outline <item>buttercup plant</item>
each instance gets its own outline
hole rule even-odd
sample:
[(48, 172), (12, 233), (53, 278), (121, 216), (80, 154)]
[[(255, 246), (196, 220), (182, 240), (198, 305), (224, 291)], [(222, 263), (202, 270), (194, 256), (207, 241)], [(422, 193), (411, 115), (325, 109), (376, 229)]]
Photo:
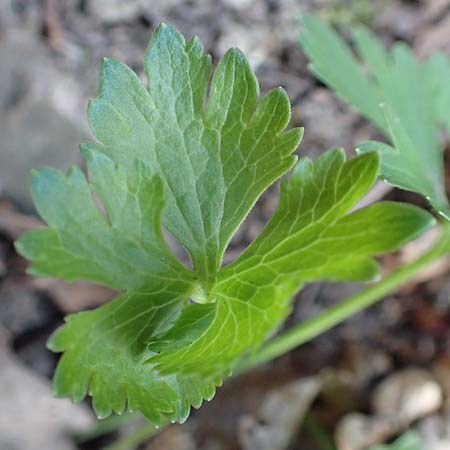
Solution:
[[(87, 279), (119, 290), (118, 298), (94, 310), (67, 316), (66, 323), (53, 334), (48, 345), (54, 351), (63, 353), (54, 376), (54, 389), (58, 396), (70, 396), (77, 403), (90, 394), (96, 414), (101, 417), (136, 409), (156, 426), (166, 420), (184, 422), (192, 406), (199, 407), (204, 399), (211, 399), (225, 376), (236, 370), (273, 358), (374, 301), (374, 294), (354, 300), (352, 304), (304, 325), (303, 331), (283, 335), (261, 350), (261, 346), (289, 314), (292, 297), (307, 283), (322, 280), (355, 281), (376, 279), (380, 272), (374, 256), (397, 249), (436, 223), (429, 213), (410, 205), (383, 201), (356, 211), (351, 210), (375, 182), (379, 169), (379, 153), (369, 152), (347, 160), (342, 149), (329, 150), (315, 161), (293, 155), (302, 137), (302, 129), (285, 130), (290, 120), (290, 105), (284, 89), (274, 88), (259, 101), (258, 83), (241, 51), (229, 49), (215, 70), (206, 100), (212, 62), (196, 38), (187, 42), (175, 29), (163, 24), (156, 29), (145, 57), (148, 88), (125, 64), (106, 58), (101, 67), (99, 96), (89, 103), (88, 119), (96, 141), (81, 145), (90, 181), (75, 166), (67, 174), (48, 168), (33, 172), (31, 185), (36, 207), (49, 227), (25, 233), (17, 243), (17, 250), (31, 261), (30, 274), (59, 277), (67, 281)], [(263, 191), (293, 167), (292, 175), (281, 182), (279, 207), (256, 240), (233, 262), (222, 267), (222, 257), (233, 235)], [(187, 250), (193, 267), (185, 267), (171, 252), (163, 236), (163, 227)], [(377, 293), (378, 298), (403, 281), (398, 277)], [(409, 277), (432, 257), (426, 256), (407, 272)]]

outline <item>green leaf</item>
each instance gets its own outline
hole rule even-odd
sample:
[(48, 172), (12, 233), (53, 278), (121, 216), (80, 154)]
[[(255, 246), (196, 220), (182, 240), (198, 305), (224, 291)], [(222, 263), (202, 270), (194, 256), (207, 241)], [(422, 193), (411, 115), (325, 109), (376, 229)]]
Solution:
[(95, 192), (103, 203), (107, 216), (103, 215), (95, 203), (91, 189), (79, 168), (72, 168), (67, 176), (54, 169), (44, 169), (33, 173), (31, 184), (34, 201), (39, 213), (50, 228), (34, 230), (24, 234), (17, 245), (18, 250), (33, 263), (29, 271), (35, 275), (61, 277), (68, 281), (87, 279), (121, 290), (143, 289), (147, 286), (153, 288), (172, 280), (192, 280), (192, 274), (174, 257), (162, 236), (160, 218), (164, 204), (163, 195), (163, 185), (159, 177), (154, 175), (143, 163), (134, 161), (132, 176), (128, 175), (123, 167), (118, 167), (106, 156), (98, 152), (90, 151), (85, 153)]
[[(359, 199), (370, 189), (377, 175), (378, 158), (375, 152), (345, 162), (344, 150), (338, 149), (326, 153), (314, 163), (304, 158), (298, 165), (291, 179), (282, 184), (280, 206), (261, 234), (236, 261), (221, 270), (210, 296), (217, 302), (215, 318), (201, 336), (183, 348), (164, 352), (150, 359), (162, 373), (213, 373), (222, 365), (228, 366), (244, 351), (257, 348), (289, 312), (289, 301), (305, 282), (328, 279), (333, 280), (367, 280), (377, 278), (379, 269), (372, 256), (394, 250), (433, 224), (433, 219), (425, 212), (409, 205), (384, 202), (347, 214)], [(171, 332), (175, 336), (178, 323)]]
[(149, 364), (144, 361), (153, 354), (146, 346), (152, 335), (167, 327), (168, 321), (178, 314), (184, 303), (183, 299), (187, 295), (185, 283), (174, 282), (155, 292), (135, 292), (119, 297), (94, 311), (81, 312), (67, 317), (66, 324), (55, 332), (50, 339), (48, 345), (51, 350), (64, 353), (59, 362), (53, 381), (55, 393), (59, 396), (70, 396), (75, 402), (79, 402), (89, 393), (93, 399), (93, 408), (99, 418), (107, 417), (113, 412), (120, 414), (127, 408), (131, 411), (138, 410), (150, 421), (157, 425), (161, 423), (163, 415), (174, 421), (183, 422), (188, 418), (191, 405), (199, 408), (204, 399), (211, 399), (215, 392), (216, 385), (220, 385), (220, 377), (205, 379), (194, 375), (178, 375), (162, 376)]
[(446, 195), (444, 181), (443, 152), (438, 139), (439, 128), (443, 125), (449, 127), (450, 85), (442, 76), (450, 74), (450, 67), (443, 57), (433, 57), (426, 63), (420, 63), (405, 44), (396, 44), (388, 53), (367, 29), (360, 27), (351, 30), (360, 61), (336, 32), (317, 17), (308, 15), (302, 18), (301, 44), (311, 61), (311, 69), (316, 75), (335, 91), (338, 96), (355, 107), (381, 130), (391, 142), (393, 147), (372, 142), (362, 145), (358, 151), (363, 152), (379, 149), (382, 155), (380, 172), (384, 179), (395, 186), (418, 193), (427, 198), (435, 210), (450, 221), (450, 209)]
[(188, 251), (198, 274), (203, 279), (213, 282), (225, 249), (233, 234), (262, 192), (293, 165), (296, 158), (291, 155), (300, 142), (302, 130), (296, 129), (283, 133), (290, 119), (290, 106), (286, 93), (280, 87), (271, 91), (257, 104), (259, 92), (258, 83), (242, 53), (236, 49), (229, 50), (219, 63), (213, 77), (206, 109), (204, 105), (211, 64), (210, 57), (203, 54), (199, 41), (195, 38), (186, 43), (181, 34), (164, 24), (159, 26), (153, 36), (145, 61), (149, 92), (129, 68), (120, 62), (109, 59), (105, 60), (101, 68), (99, 97), (91, 101), (88, 112), (91, 129), (101, 144), (85, 144), (103, 152), (133, 172), (131, 154), (145, 162), (164, 180), (167, 202), (164, 212), (164, 225)]
[[(290, 116), (286, 95), (279, 90), (272, 91), (256, 106), (256, 82), (243, 56), (234, 49), (223, 58), (213, 77), (208, 105), (203, 109), (210, 62), (195, 39), (185, 44), (181, 35), (164, 25), (156, 31), (147, 56), (149, 92), (129, 68), (113, 60), (103, 64), (100, 98), (93, 101), (89, 111), (91, 124), (100, 142), (82, 146), (90, 181), (75, 167), (66, 175), (54, 169), (43, 169), (32, 174), (32, 190), (38, 211), (49, 227), (26, 233), (16, 244), (19, 252), (32, 261), (30, 271), (36, 275), (60, 277), (68, 281), (86, 279), (114, 288), (121, 293), (115, 300), (97, 309), (68, 316), (65, 323), (49, 340), (50, 349), (63, 353), (53, 381), (56, 393), (80, 402), (87, 394), (93, 397), (93, 407), (100, 418), (129, 409), (138, 410), (157, 425), (165, 415), (170, 420), (184, 422), (190, 410), (213, 396), (216, 388), (242, 355), (259, 347), (289, 313), (289, 300), (307, 282), (321, 279), (366, 280), (375, 278), (379, 271), (373, 256), (396, 249), (434, 223), (430, 214), (408, 205), (382, 203), (351, 213), (356, 202), (371, 188), (378, 171), (378, 153), (374, 152), (346, 161), (343, 150), (331, 150), (314, 162), (303, 158), (290, 179), (283, 182), (279, 208), (260, 235), (233, 263), (220, 268), (220, 259), (230, 237), (263, 189), (292, 166), (295, 157), (289, 156), (300, 138), (298, 129), (282, 133)], [(181, 265), (165, 242), (162, 229), (164, 225), (188, 250), (194, 263), (192, 270)]]

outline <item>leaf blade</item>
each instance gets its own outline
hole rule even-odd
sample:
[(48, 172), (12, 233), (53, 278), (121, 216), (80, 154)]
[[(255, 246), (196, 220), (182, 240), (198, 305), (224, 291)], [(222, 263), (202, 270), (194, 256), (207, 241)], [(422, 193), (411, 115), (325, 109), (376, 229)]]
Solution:
[(210, 58), (203, 55), (201, 45), (195, 39), (186, 43), (180, 33), (163, 24), (155, 31), (146, 56), (146, 70), (150, 91), (145, 90), (138, 77), (122, 64), (108, 59), (102, 66), (100, 96), (90, 104), (89, 121), (94, 134), (104, 145), (100, 148), (116, 162), (129, 167), (129, 153), (146, 162), (164, 181), (167, 198), (163, 221), (165, 226), (188, 251), (198, 273), (205, 282), (213, 281), (226, 247), (234, 232), (263, 191), (278, 178), (289, 170), (296, 160), (291, 155), (301, 140), (301, 131), (293, 131), (287, 136), (282, 133), (290, 119), (290, 107), (286, 94), (281, 88), (271, 92), (257, 105), (259, 90), (258, 83), (240, 50), (232, 49), (221, 59), (213, 76), (207, 107), (203, 108), (210, 71)]
[(339, 148), (328, 152), (313, 163), (307, 159), (302, 160), (290, 180), (284, 183), (279, 207), (261, 234), (237, 260), (222, 269), (216, 285), (211, 294), (217, 305), (215, 318), (198, 338), (184, 347), (161, 352), (150, 359), (163, 374), (175, 372), (211, 374), (237, 359), (244, 352), (256, 349), (289, 312), (289, 300), (307, 282), (326, 279), (356, 281), (372, 279), (379, 274), (379, 268), (373, 257), (396, 249), (433, 225), (435, 221), (428, 213), (410, 205), (385, 202), (352, 212), (351, 208), (372, 185), (378, 172), (378, 154), (371, 153), (346, 161), (344, 152)]

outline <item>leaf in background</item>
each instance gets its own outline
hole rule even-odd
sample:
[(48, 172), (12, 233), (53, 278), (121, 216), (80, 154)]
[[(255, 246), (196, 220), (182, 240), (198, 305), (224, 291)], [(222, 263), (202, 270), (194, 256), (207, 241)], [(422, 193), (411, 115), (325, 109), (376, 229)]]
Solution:
[(308, 15), (302, 18), (301, 44), (311, 61), (311, 70), (322, 80), (343, 100), (351, 104), (376, 125), (390, 140), (393, 147), (371, 142), (364, 144), (359, 148), (360, 153), (377, 149), (381, 151), (381, 176), (390, 183), (401, 188), (416, 192), (427, 198), (435, 210), (450, 221), (450, 209), (446, 195), (444, 182), (443, 151), (438, 140), (438, 133), (441, 126), (449, 126), (450, 115), (446, 106), (450, 104), (450, 86), (446, 79), (438, 80), (433, 68), (439, 67), (439, 74), (448, 73), (450, 69), (438, 58), (434, 58), (425, 64), (418, 61), (406, 45), (397, 43), (388, 53), (367, 29), (360, 27), (354, 29), (352, 34), (360, 60), (355, 57), (350, 49), (336, 32), (317, 17)]
[[(374, 152), (346, 161), (342, 150), (329, 151), (315, 162), (301, 160), (291, 179), (282, 184), (280, 206), (258, 239), (234, 262), (221, 269), (221, 258), (229, 239), (262, 191), (295, 163), (292, 154), (302, 134), (298, 129), (282, 133), (291, 113), (285, 92), (274, 89), (257, 105), (257, 83), (244, 58), (237, 50), (232, 50), (221, 60), (213, 78), (207, 107), (203, 110), (210, 63), (195, 39), (186, 44), (179, 33), (163, 25), (154, 34), (146, 60), (150, 93), (128, 67), (111, 59), (103, 64), (99, 99), (93, 100), (89, 111), (91, 126), (100, 142), (83, 145), (90, 181), (76, 168), (66, 174), (49, 168), (33, 173), (32, 189), (37, 208), (49, 228), (28, 232), (16, 243), (19, 252), (32, 261), (31, 272), (39, 275), (60, 277), (66, 280), (88, 279), (114, 288), (122, 293), (113, 301), (97, 309), (68, 316), (66, 322), (49, 340), (50, 349), (63, 353), (54, 378), (55, 393), (80, 401), (88, 394), (92, 396), (94, 409), (100, 418), (127, 408), (138, 410), (157, 425), (165, 415), (169, 420), (184, 422), (192, 406), (199, 407), (204, 399), (209, 399), (240, 356), (259, 347), (288, 314), (290, 298), (307, 282), (321, 279), (358, 280), (373, 279), (379, 272), (373, 256), (395, 249), (433, 224), (432, 216), (412, 206), (384, 202), (349, 214), (350, 209), (371, 188), (378, 171), (378, 154)], [(185, 268), (172, 253), (162, 236), (161, 221), (189, 252), (194, 263), (193, 271)]]

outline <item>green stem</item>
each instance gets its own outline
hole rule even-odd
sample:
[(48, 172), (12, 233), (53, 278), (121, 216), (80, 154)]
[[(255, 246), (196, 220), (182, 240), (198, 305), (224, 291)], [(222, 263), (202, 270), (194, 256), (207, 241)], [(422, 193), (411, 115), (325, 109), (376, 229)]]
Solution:
[(330, 308), (318, 316), (298, 325), (294, 326), (269, 342), (258, 352), (241, 361), (236, 368), (236, 373), (241, 373), (253, 367), (270, 361), (307, 342), (337, 325), (351, 316), (372, 305), (397, 289), (423, 269), (446, 253), (450, 250), (450, 225), (445, 225), (440, 237), (430, 249), (414, 261), (395, 270), (380, 281)]

